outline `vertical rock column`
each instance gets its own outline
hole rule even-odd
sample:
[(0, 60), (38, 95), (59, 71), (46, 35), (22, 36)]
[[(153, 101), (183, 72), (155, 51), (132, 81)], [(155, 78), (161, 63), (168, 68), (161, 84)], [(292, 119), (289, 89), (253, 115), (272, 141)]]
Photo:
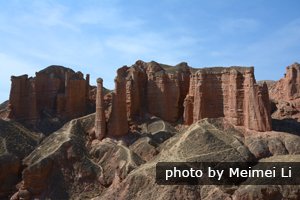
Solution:
[(28, 96), (29, 108), (30, 110), (28, 118), (30, 119), (28, 121), (34, 128), (38, 120), (37, 104), (36, 99), (36, 92), (34, 79), (29, 79), (29, 91), (31, 95)]
[(126, 82), (123, 75), (126, 68), (121, 68), (118, 70), (118, 74), (115, 80), (115, 92), (112, 93), (112, 110), (108, 120), (108, 131), (107, 135), (113, 137), (118, 137), (123, 136), (128, 134), (128, 122), (127, 118), (126, 97)]
[(300, 65), (296, 63), (292, 65), (288, 67), (287, 67), (286, 71), (285, 84), (284, 83), (286, 93), (285, 95), (287, 100), (299, 98), (300, 96)]
[(101, 140), (105, 137), (106, 131), (106, 122), (104, 110), (103, 103), (103, 80), (100, 78), (98, 78), (97, 81), (97, 86), (96, 103), (96, 107), (95, 126), (95, 134), (97, 139)]
[(90, 84), (89, 85), (90, 82), (90, 76), (88, 73), (86, 76), (86, 100), (89, 100)]

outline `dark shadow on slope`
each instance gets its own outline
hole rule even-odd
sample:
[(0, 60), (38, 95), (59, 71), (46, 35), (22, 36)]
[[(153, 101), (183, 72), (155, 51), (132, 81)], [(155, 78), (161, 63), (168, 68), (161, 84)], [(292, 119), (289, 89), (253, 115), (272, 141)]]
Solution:
[(0, 104), (0, 110), (5, 109), (7, 106), (9, 102), (8, 100)]
[(300, 123), (298, 122), (294, 119), (284, 119), (280, 120), (276, 119), (272, 119), (272, 128), (274, 131), (285, 132), (296, 135), (300, 136)]

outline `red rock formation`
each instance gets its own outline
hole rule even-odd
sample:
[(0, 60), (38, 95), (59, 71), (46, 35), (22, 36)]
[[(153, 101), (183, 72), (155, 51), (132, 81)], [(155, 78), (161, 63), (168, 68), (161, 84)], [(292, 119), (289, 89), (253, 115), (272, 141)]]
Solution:
[(130, 68), (127, 70), (126, 81), (126, 94), (127, 116), (129, 121), (140, 118), (143, 114), (145, 111), (145, 92), (146, 88), (147, 76), (142, 66), (142, 62), (138, 64), (134, 65)]
[(296, 63), (295, 63), (287, 67), (286, 68), (286, 72), (285, 76), (273, 85), (270, 89), (270, 98), (276, 100), (293, 100), (299, 98), (300, 98), (300, 64)]
[(127, 118), (126, 101), (126, 80), (124, 75), (126, 72), (127, 69), (129, 69), (125, 66), (117, 70), (117, 76), (115, 79), (115, 90), (112, 94), (112, 110), (108, 120), (108, 136), (123, 136), (127, 134), (128, 132), (128, 122)]
[(17, 77), (13, 76), (11, 78), (12, 83), (11, 88), (9, 103), (11, 107), (11, 110), (9, 114), (9, 118), (24, 122), (28, 124), (35, 125), (42, 118), (46, 115), (58, 116), (65, 120), (67, 120), (84, 115), (86, 115), (88, 99), (87, 95), (89, 92), (89, 75), (86, 81), (83, 77), (83, 73), (79, 72), (75, 73), (73, 70), (59, 66), (51, 66), (41, 71), (36, 73), (36, 77), (32, 78), (25, 75)]
[(184, 115), (183, 113), (184, 123), (187, 125), (189, 125), (193, 123), (193, 119), (194, 105), (194, 97), (189, 95), (188, 95), (184, 101)]
[(296, 63), (294, 63), (286, 68), (286, 72), (285, 76), (274, 84), (272, 86), (270, 89), (270, 99), (275, 103), (277, 108), (276, 108), (274, 113), (272, 114), (273, 118), (280, 119), (294, 119), (300, 122), (300, 64)]
[(294, 64), (288, 67), (287, 68), (285, 80), (285, 90), (287, 93), (285, 98), (294, 99), (300, 98), (300, 64), (296, 63), (294, 63)]
[(188, 92), (190, 71), (186, 63), (182, 63), (174, 67), (159, 64), (155, 62), (146, 63), (142, 61), (138, 61), (131, 67), (125, 66), (117, 70), (117, 76), (115, 79), (116, 90), (110, 95), (111, 103), (110, 111), (108, 111), (106, 117), (108, 122), (107, 133), (108, 136), (122, 136), (128, 134), (128, 125), (133, 121), (141, 119), (148, 113), (159, 117), (168, 122), (175, 122), (183, 117), (183, 104), (184, 98)]
[[(125, 136), (128, 132), (128, 125), (136, 120), (144, 118), (146, 114), (154, 115), (168, 122), (176, 122), (183, 118), (185, 124), (189, 125), (203, 118), (211, 118), (226, 117), (233, 125), (244, 126), (250, 129), (261, 131), (271, 130), (271, 123), (268, 90), (267, 85), (260, 86), (256, 84), (253, 68), (234, 67), (226, 68), (206, 68), (197, 70), (189, 67), (186, 63), (182, 63), (174, 67), (153, 62), (146, 63), (142, 61), (138, 61), (131, 67), (125, 66), (117, 70), (117, 76), (115, 80), (116, 90), (110, 95), (111, 103), (110, 110), (106, 116), (108, 123), (108, 127), (107, 131), (109, 136)], [(96, 122), (96, 127), (99, 126), (100, 122)], [(97, 110), (97, 116), (101, 112)]]
[(165, 65), (159, 64), (155, 62), (146, 63), (138, 60), (134, 66), (138, 66), (145, 71), (144, 75), (142, 76), (142, 80), (144, 91), (142, 91), (142, 96), (140, 98), (143, 103), (145, 111), (153, 115), (157, 116), (166, 121), (171, 122), (175, 122), (182, 118), (183, 110), (183, 104), (184, 98), (188, 91), (189, 86), (189, 82), (190, 70), (186, 63), (182, 63), (174, 67)]
[(231, 68), (206, 68), (200, 69), (192, 75), (190, 82), (190, 88), (184, 104), (185, 108), (184, 116), (185, 124), (190, 124), (204, 118), (210, 118), (225, 117), (234, 125), (244, 126), (247, 128), (260, 131), (264, 131), (271, 130), (271, 121), (269, 112), (270, 112), (267, 86), (261, 87), (256, 84), (254, 76), (254, 68), (229, 67)]
[(96, 138), (100, 140), (104, 138), (106, 134), (106, 123), (104, 107), (103, 92), (103, 81), (100, 77), (98, 80), (97, 78), (97, 86), (96, 103), (96, 107), (95, 126), (95, 132)]
[(182, 63), (174, 67), (159, 64), (155, 62), (146, 63), (142, 61), (138, 61), (130, 68), (125, 66), (119, 69), (115, 80), (116, 86), (116, 90), (112, 95), (112, 103), (111, 112), (108, 118), (108, 135), (113, 136), (117, 136), (126, 135), (128, 131), (128, 123), (134, 120), (143, 118), (145, 114), (149, 113), (170, 122), (175, 122), (181, 118), (183, 113), (183, 104), (184, 98), (188, 91), (189, 85), (189, 77), (190, 73), (189, 68), (186, 63)]

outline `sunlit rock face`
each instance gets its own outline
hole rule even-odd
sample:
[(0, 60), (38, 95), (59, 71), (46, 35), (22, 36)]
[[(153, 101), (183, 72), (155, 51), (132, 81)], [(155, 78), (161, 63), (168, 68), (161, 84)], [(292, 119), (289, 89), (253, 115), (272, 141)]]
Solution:
[(284, 77), (272, 85), (269, 90), (270, 94), (270, 98), (275, 105), (273, 109), (272, 117), (276, 119), (291, 119), (300, 122), (300, 64), (295, 63), (285, 68), (287, 69)]
[(171, 123), (182, 123), (189, 125), (203, 118), (213, 118), (224, 117), (234, 125), (243, 126), (249, 129), (260, 131), (266, 131), (271, 130), (270, 105), (269, 101), (268, 88), (266, 84), (260, 85), (256, 84), (253, 67), (218, 67), (198, 69), (191, 68), (185, 63), (181, 63), (175, 66), (163, 65), (153, 61), (148, 63), (139, 60), (135, 64), (130, 67), (124, 66), (117, 70), (117, 75), (115, 79), (115, 90), (105, 98), (110, 99), (109, 110), (106, 105), (107, 136), (123, 136), (127, 135), (131, 124), (136, 121), (143, 119), (147, 116), (155, 116)]
[(132, 121), (143, 119), (148, 114), (156, 116), (168, 122), (176, 122), (182, 118), (183, 110), (183, 102), (188, 90), (189, 86), (190, 70), (186, 63), (182, 63), (174, 67), (173, 67), (152, 62), (147, 63), (142, 61), (137, 61), (134, 65), (130, 67), (125, 66), (117, 70), (117, 75), (115, 79), (115, 90), (112, 94), (111, 110), (109, 113), (107, 121), (108, 121), (107, 136), (122, 136), (127, 134), (128, 130), (128, 124)]
[(35, 77), (28, 77), (28, 75), (24, 75), (16, 77), (12, 75), (11, 82), (12, 80), (9, 103), (9, 110), (10, 108), (9, 118), (17, 120), (29, 124), (34, 125), (42, 118), (49, 115), (53, 116), (57, 116), (63, 119), (68, 120), (87, 114), (89, 99), (89, 75), (87, 75), (85, 80), (81, 72), (75, 72), (71, 69), (60, 66), (50, 66), (45, 69), (37, 72)]
[(271, 123), (268, 90), (267, 85), (259, 86), (255, 83), (254, 70), (252, 67), (231, 67), (227, 68), (219, 67), (207, 68), (200, 69), (193, 73), (190, 82), (190, 88), (184, 104), (185, 106), (184, 119), (185, 123), (189, 125), (192, 123), (204, 118), (213, 118), (224, 117), (234, 125), (243, 126), (250, 129), (261, 131), (266, 131), (271, 130)]

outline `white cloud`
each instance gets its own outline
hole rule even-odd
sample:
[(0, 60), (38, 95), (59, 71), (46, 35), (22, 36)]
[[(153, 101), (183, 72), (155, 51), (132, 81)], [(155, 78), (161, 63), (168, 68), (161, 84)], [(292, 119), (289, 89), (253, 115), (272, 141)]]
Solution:
[(260, 24), (257, 20), (249, 18), (232, 18), (230, 19), (224, 19), (220, 21), (220, 30), (225, 33), (246, 32), (253, 32), (257, 30), (259, 28)]

